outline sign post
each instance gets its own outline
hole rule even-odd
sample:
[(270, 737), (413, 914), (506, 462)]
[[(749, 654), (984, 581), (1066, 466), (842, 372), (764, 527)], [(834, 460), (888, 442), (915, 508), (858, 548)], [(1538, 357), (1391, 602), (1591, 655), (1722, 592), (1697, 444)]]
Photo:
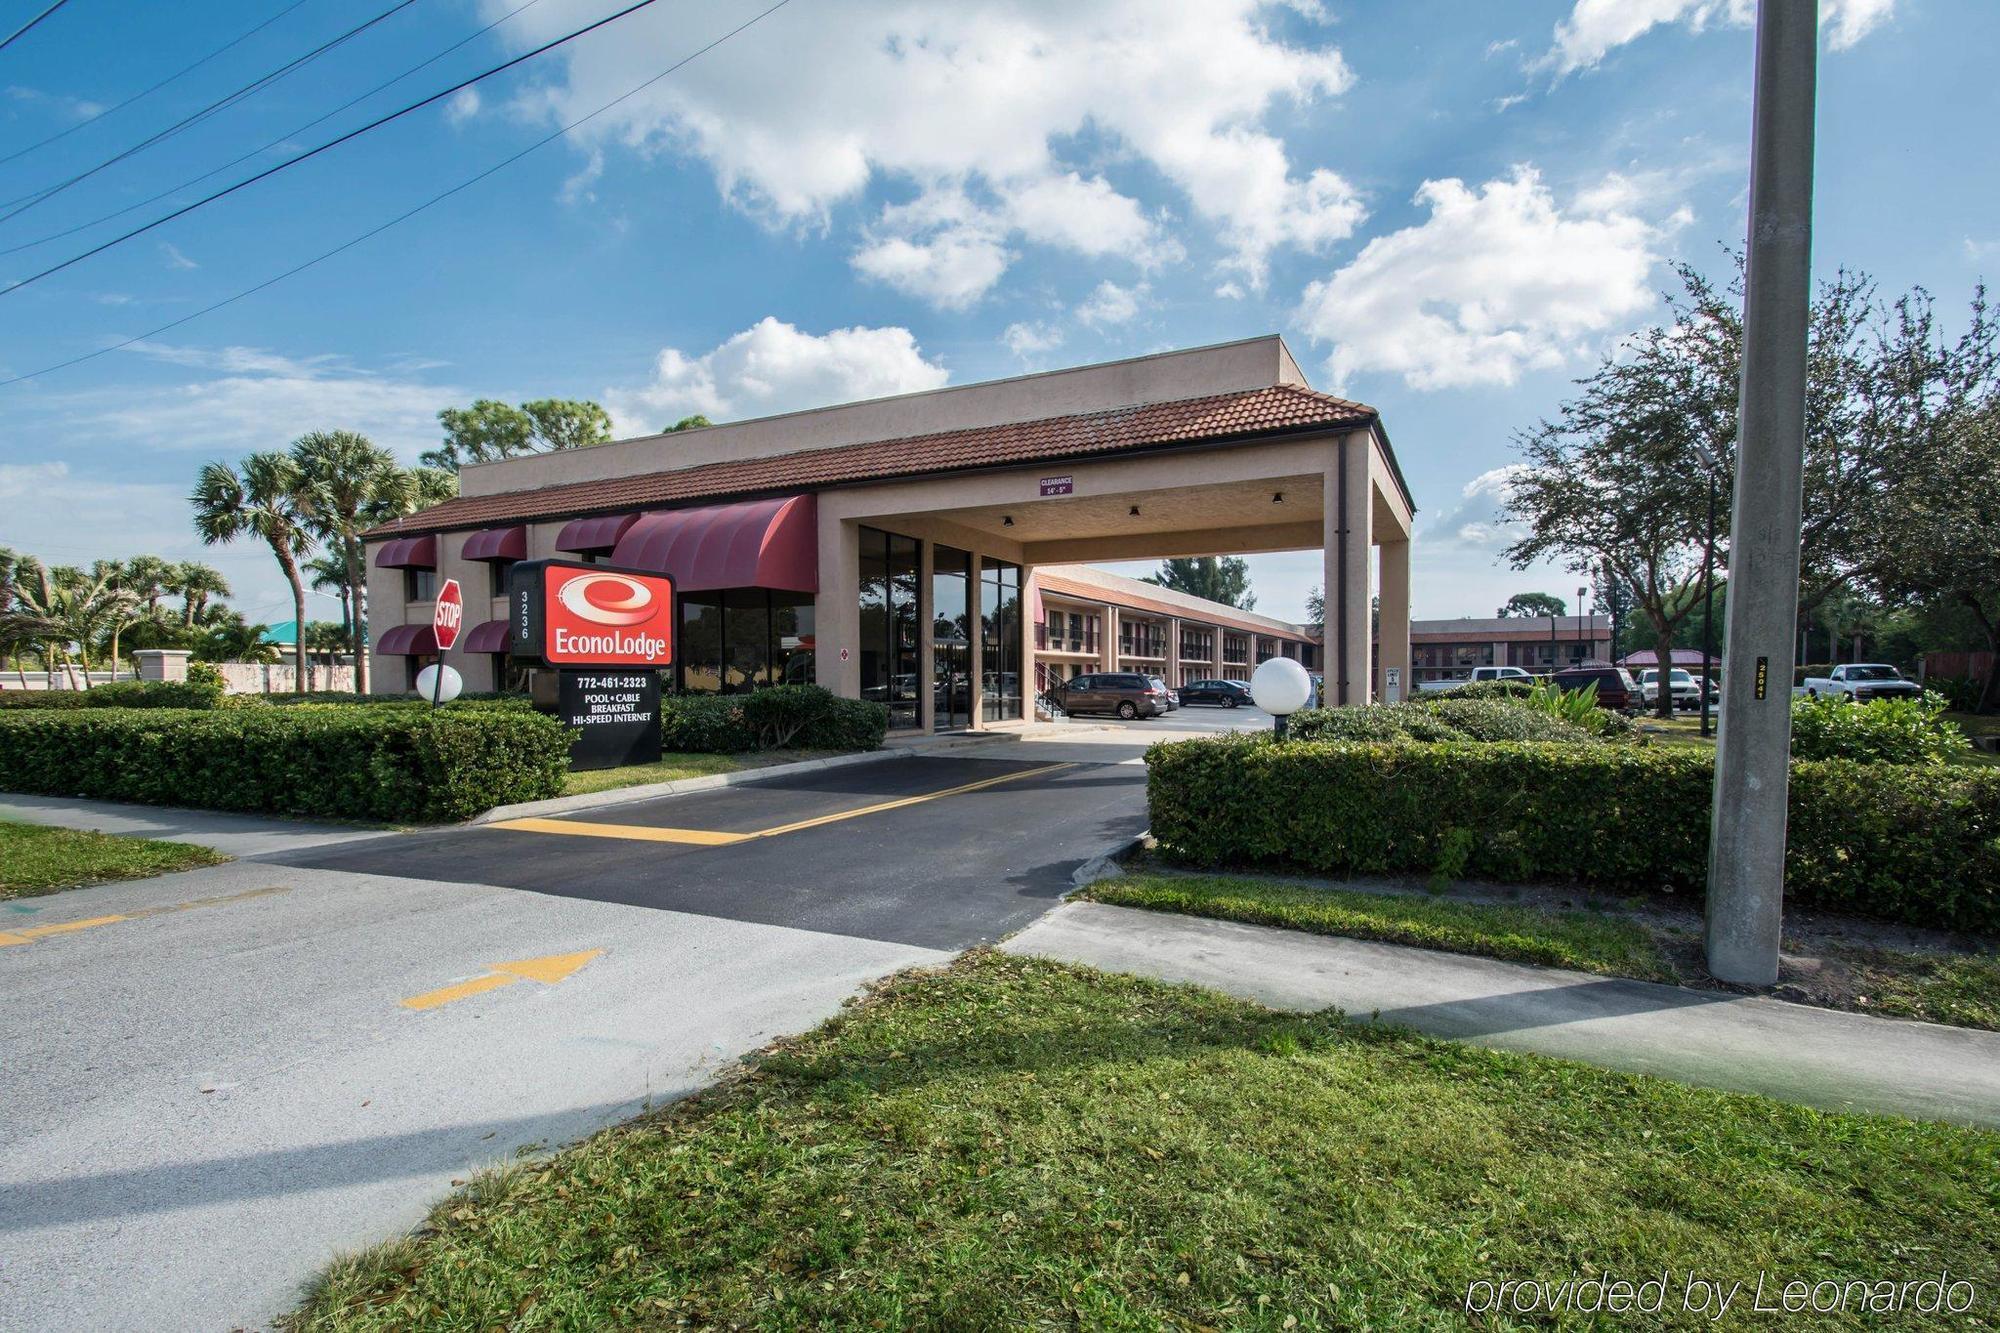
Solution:
[(433, 628), (439, 654), (438, 667), (433, 680), (431, 703), (434, 711), (439, 705), (444, 676), (443, 654), (455, 644), (463, 622), (463, 599), (461, 586), (455, 578), (447, 578), (439, 589), (434, 602), (433, 617)]
[(513, 654), (558, 671), (558, 716), (572, 731), (571, 768), (583, 770), (656, 762), (661, 752), (660, 670), (672, 667), (675, 612), (672, 580), (652, 572), (558, 560), (516, 564), (509, 572), (510, 625)]

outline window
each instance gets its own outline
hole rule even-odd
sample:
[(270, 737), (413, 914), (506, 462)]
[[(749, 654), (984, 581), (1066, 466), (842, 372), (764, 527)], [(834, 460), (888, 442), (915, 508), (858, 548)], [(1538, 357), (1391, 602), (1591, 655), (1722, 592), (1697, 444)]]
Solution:
[(418, 676), (424, 667), (434, 664), (437, 660), (435, 655), (413, 655), (404, 657), (406, 678), (405, 689), (414, 693), (418, 688)]
[(776, 683), (805, 684), (814, 682), (814, 601), (809, 595), (755, 588), (685, 594), (681, 597), (680, 640), (677, 648), (679, 689), (692, 693), (741, 693)]
[(865, 527), (860, 529), (860, 624), (859, 645), (861, 698), (882, 702), (889, 707), (891, 727), (912, 727), (917, 723), (917, 604), (918, 544), (914, 538)]
[(982, 655), (982, 717), (987, 721), (1018, 719), (1022, 716), (1021, 567), (991, 558), (982, 558), (980, 572)]
[(404, 573), (405, 600), (411, 602), (431, 600), (435, 598), (439, 582), (436, 571), (432, 569), (405, 568)]
[(508, 653), (494, 653), (491, 657), (493, 688), (499, 691), (510, 693), (528, 693), (531, 689), (532, 666), (526, 661), (517, 659)]
[(509, 572), (516, 561), (509, 559), (501, 559), (488, 562), (490, 574), (489, 597), (500, 598), (507, 596)]

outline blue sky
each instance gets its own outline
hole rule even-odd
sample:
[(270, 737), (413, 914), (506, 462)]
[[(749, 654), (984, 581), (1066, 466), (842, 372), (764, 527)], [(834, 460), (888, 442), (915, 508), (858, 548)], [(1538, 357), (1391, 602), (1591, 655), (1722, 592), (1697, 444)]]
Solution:
[[(198, 554), (182, 498), (201, 461), (280, 446), (307, 429), (358, 428), (410, 458), (436, 440), (435, 411), (476, 398), (595, 397), (632, 433), (699, 411), (723, 419), (1279, 331), (1317, 384), (1380, 407), (1419, 505), (1417, 615), (1489, 614), (1511, 591), (1576, 587), (1564, 571), (1507, 569), (1495, 498), (1514, 430), (1553, 410), (1575, 375), (1656, 312), (1674, 258), (1714, 268), (1743, 232), (1751, 43), (1748, 0), (1404, 0), (1400, 3), (1106, 0), (949, 5), (794, 0), (710, 53), (510, 168), (311, 271), (152, 339), (0, 390), (0, 542), (61, 562), (137, 553)], [(335, 246), (610, 101), (770, 4), (659, 2), (600, 33), (0, 300), (0, 379), (143, 334)], [(1955, 309), (2000, 253), (2000, 177), (1991, 169), (2000, 7), (1975, 0), (1825, 0), (1815, 244), (1818, 266), (1870, 269), (1892, 291), (1922, 282)], [(246, 100), (0, 223), (0, 249), (90, 222), (277, 140), (303, 147), (622, 6), (611, 0), (420, 0)], [(75, 0), (0, 56), (0, 157), (67, 129), (283, 11), (290, 0), (214, 0), (195, 9), (122, 0)], [(305, 0), (191, 75), (0, 167), (0, 200), (23, 196), (93, 165), (392, 5)], [(253, 618), (285, 619), (288, 599), (266, 553), (214, 551)], [(1260, 610), (1297, 616), (1319, 560), (1307, 553), (1254, 558)], [(3, 286), (120, 229), (110, 223), (0, 257)], [(503, 17), (494, 30), (316, 129), (303, 124)], [(7, 30), (40, 5), (0, 0)]]

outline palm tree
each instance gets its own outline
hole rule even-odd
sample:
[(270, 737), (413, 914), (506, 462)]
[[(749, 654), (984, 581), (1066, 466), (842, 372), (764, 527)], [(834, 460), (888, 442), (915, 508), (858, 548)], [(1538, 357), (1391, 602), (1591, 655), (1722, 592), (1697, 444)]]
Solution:
[(191, 630), (204, 619), (212, 598), (231, 596), (232, 590), (225, 577), (212, 566), (197, 561), (182, 561), (172, 565), (166, 580), (167, 591), (182, 598), (182, 627)]
[[(137, 617), (138, 601), (130, 592), (116, 586), (110, 570), (88, 574), (73, 568), (59, 567), (52, 571), (36, 568), (36, 577), (15, 586), (15, 607), (0, 618), (0, 632), (15, 642), (31, 641), (40, 644), (46, 666), (53, 656), (69, 667), (69, 647), (74, 644), (82, 669), (82, 688), (89, 689), (92, 644), (109, 635), (115, 644), (118, 629)], [(72, 669), (69, 674), (73, 688), (77, 681)]]
[(310, 576), (310, 586), (314, 591), (333, 594), (340, 602), (342, 614), (340, 630), (345, 637), (341, 651), (347, 651), (354, 641), (352, 632), (353, 620), (350, 593), (350, 571), (344, 553), (328, 553), (305, 561), (304, 569)]
[[(297, 626), (306, 622), (306, 593), (299, 562), (312, 550), (312, 491), (294, 458), (279, 452), (261, 452), (248, 455), (236, 469), (220, 461), (203, 466), (190, 499), (195, 511), (195, 526), (204, 543), (214, 545), (250, 535), (264, 541), (271, 550), (292, 589)], [(294, 645), (295, 691), (304, 692), (307, 682), (304, 636), (299, 634)]]
[(389, 451), (352, 431), (309, 432), (294, 443), (291, 456), (306, 484), (308, 515), (314, 532), (345, 565), (344, 610), (351, 606), (350, 643), (355, 659), (355, 687), (360, 694), (369, 693), (369, 659), (362, 642), (367, 610), (366, 571), (361, 533), (379, 521), (375, 516), (383, 511), (407, 512), (417, 492), (417, 483)]

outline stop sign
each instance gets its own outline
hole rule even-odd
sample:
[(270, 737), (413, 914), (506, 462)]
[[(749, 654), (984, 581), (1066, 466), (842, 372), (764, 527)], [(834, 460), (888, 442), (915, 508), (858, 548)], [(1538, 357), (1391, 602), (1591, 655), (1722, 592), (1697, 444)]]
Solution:
[(434, 602), (433, 627), (437, 645), (440, 652), (450, 649), (455, 643), (462, 625), (464, 609), (460, 583), (455, 579), (446, 579), (438, 591)]

